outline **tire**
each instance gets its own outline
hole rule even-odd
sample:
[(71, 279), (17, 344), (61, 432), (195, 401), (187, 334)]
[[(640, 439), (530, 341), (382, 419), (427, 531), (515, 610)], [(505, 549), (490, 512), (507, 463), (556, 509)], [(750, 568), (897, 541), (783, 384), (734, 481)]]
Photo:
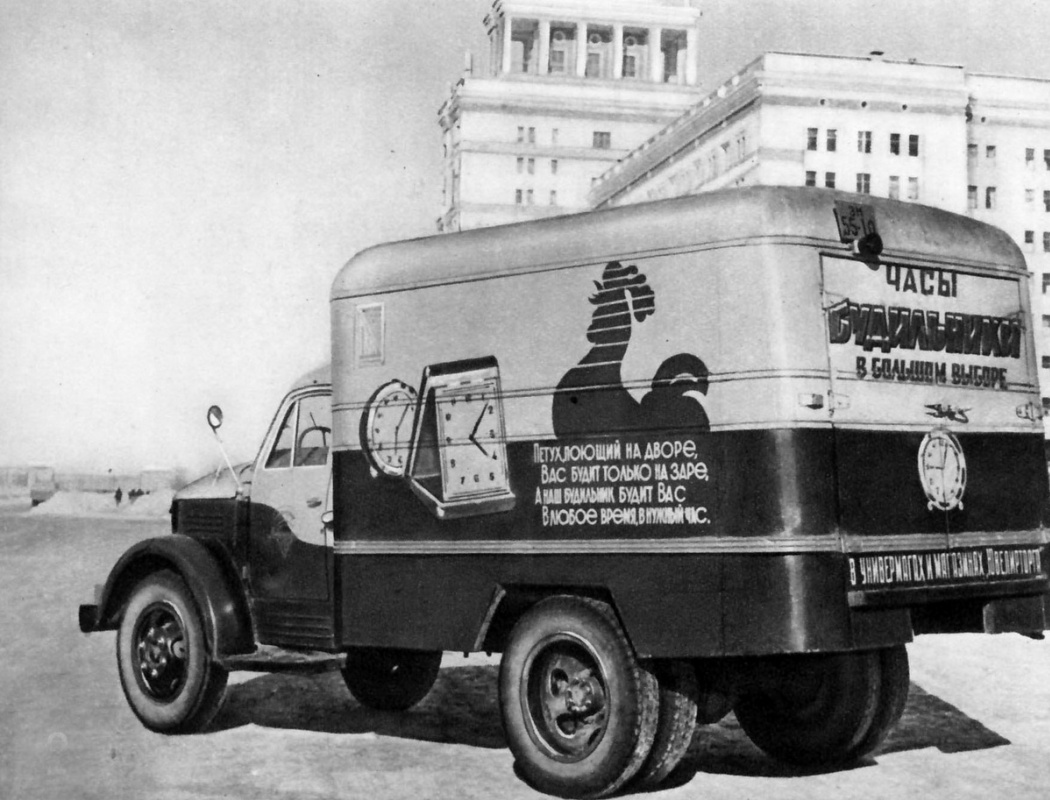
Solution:
[(636, 781), (640, 787), (654, 787), (661, 783), (675, 768), (687, 752), (697, 726), (698, 704), (698, 683), (694, 667), (688, 662), (673, 660), (656, 663), (654, 671), (658, 680), (660, 701), (659, 716), (653, 745), (648, 757), (639, 772)]
[(557, 596), (542, 600), (523, 615), (515, 625), (500, 664), (499, 689), (503, 726), (508, 745), (525, 780), (541, 791), (565, 797), (599, 797), (615, 791), (638, 773), (650, 750), (656, 734), (659, 712), (659, 692), (656, 676), (640, 666), (623, 631), (608, 604), (585, 598)]
[(205, 728), (219, 710), (224, 699), (228, 672), (212, 660), (197, 607), (184, 581), (174, 572), (163, 570), (148, 576), (135, 587), (122, 617), (117, 636), (117, 661), (121, 684), (128, 703), (143, 725), (153, 731), (171, 734), (196, 732)]
[(735, 707), (737, 719), (751, 740), (769, 755), (791, 764), (807, 766), (840, 764), (854, 759), (876, 716), (880, 700), (880, 660), (878, 651), (821, 655), (788, 656), (778, 660), (778, 686), (766, 685), (745, 695)]
[(870, 754), (882, 743), (888, 733), (901, 718), (907, 701), (910, 684), (910, 672), (907, 652), (904, 644), (880, 650), (879, 656), (880, 670), (880, 684), (878, 705), (869, 729), (859, 743), (854, 748), (850, 758), (858, 759)]
[(345, 665), (342, 669), (343, 679), (352, 695), (362, 704), (378, 710), (403, 711), (418, 703), (429, 693), (438, 676), (442, 657), (440, 650), (436, 652), (375, 648), (355, 648), (347, 652)]

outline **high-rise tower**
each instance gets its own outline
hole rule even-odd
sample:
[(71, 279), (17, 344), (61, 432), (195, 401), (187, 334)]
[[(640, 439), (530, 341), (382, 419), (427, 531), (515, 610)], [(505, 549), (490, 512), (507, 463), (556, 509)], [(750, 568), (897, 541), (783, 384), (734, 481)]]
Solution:
[(488, 61), (483, 70), (469, 58), (466, 70), (439, 111), (444, 149), (444, 198), (439, 230), (452, 231), (585, 210), (591, 181), (697, 102), (698, 10), (683, 0), (495, 0), (485, 20), (490, 40)]

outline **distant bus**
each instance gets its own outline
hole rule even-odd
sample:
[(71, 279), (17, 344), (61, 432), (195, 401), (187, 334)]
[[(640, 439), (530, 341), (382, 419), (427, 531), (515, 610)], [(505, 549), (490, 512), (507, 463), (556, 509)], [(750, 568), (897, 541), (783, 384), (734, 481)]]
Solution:
[(47, 500), (57, 491), (54, 468), (46, 466), (31, 466), (28, 473), (28, 484), (31, 503), (34, 507)]

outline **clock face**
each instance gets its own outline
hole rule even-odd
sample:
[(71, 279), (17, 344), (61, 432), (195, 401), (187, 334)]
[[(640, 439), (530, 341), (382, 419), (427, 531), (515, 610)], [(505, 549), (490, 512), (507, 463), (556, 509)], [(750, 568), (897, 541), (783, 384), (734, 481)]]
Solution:
[(400, 476), (404, 474), (410, 449), (412, 428), (418, 396), (412, 387), (400, 381), (394, 380), (382, 386), (369, 401), (362, 419), (361, 434), (362, 446), (373, 468), (387, 475)]
[(962, 450), (957, 438), (948, 431), (938, 430), (927, 434), (920, 446), (919, 453), (919, 465), (920, 479), (927, 497), (929, 508), (947, 511), (962, 506), (962, 499), (966, 483), (966, 464)]
[(436, 393), (439, 442), (445, 497), (449, 500), (507, 491), (506, 450), (501, 408), (498, 401), (497, 383), (495, 379), (487, 379), (466, 385), (438, 389)]

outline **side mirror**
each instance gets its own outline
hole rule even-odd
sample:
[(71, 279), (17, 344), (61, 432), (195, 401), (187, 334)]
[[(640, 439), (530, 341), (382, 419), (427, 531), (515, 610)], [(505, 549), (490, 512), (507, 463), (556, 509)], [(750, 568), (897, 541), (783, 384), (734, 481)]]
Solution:
[(207, 412), (207, 421), (213, 432), (217, 432), (223, 421), (223, 413), (220, 407), (216, 405), (212, 405)]

